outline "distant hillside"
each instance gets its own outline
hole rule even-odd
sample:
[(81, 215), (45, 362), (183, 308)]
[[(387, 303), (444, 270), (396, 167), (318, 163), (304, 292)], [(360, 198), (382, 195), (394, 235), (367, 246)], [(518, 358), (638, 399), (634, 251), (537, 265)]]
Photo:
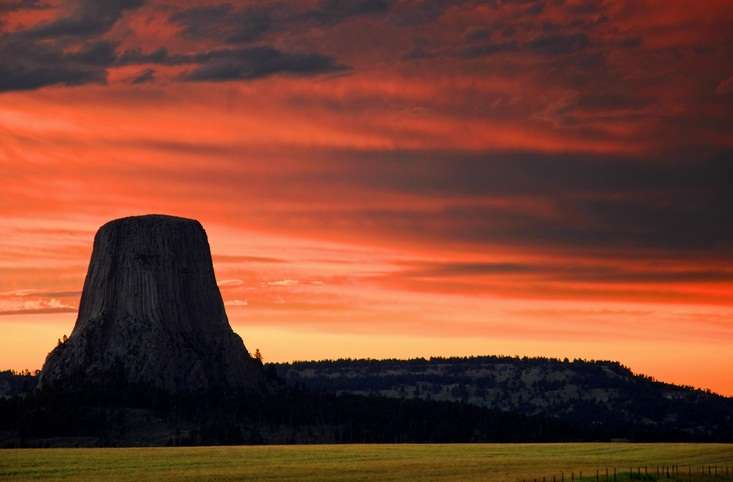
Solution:
[(659, 382), (649, 377), (636, 374), (619, 362), (483, 356), (478, 357), (395, 360), (355, 360), (349, 359), (272, 364), (278, 373), (287, 383), (325, 392), (343, 394), (375, 395), (395, 398), (458, 402), (508, 412), (552, 417), (576, 424), (619, 428), (625, 438), (630, 432), (637, 438), (645, 433), (684, 433), (694, 437), (716, 438), (715, 434), (733, 434), (733, 400), (707, 391)]
[(259, 391), (209, 391), (172, 394), (148, 387), (112, 382), (107, 386), (83, 388), (70, 392), (45, 389), (33, 390), (37, 376), (0, 371), (0, 447), (131, 445), (197, 445), (254, 443), (491, 442), (606, 441), (624, 439), (632, 441), (733, 441), (733, 399), (696, 389), (666, 384), (635, 374), (618, 363), (496, 357), (401, 360), (344, 360), (265, 365), (269, 383)]

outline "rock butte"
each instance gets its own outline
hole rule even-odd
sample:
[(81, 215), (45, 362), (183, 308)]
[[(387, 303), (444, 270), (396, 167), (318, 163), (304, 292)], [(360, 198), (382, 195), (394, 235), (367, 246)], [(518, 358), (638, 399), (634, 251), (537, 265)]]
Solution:
[(124, 382), (153, 387), (175, 393), (214, 389), (237, 389), (254, 387), (262, 378), (261, 365), (249, 355), (241, 338), (231, 329), (216, 281), (206, 234), (199, 221), (163, 215), (145, 215), (114, 220), (101, 227), (95, 237), (93, 251), (83, 289), (77, 321), (68, 341), (58, 346), (47, 356), (38, 386), (61, 389), (81, 386), (108, 385)]

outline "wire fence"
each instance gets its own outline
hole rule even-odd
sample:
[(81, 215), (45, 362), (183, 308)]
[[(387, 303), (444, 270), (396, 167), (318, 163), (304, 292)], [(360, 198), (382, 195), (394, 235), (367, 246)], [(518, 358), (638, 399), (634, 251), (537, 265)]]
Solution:
[(702, 465), (688, 464), (684, 465), (672, 464), (670, 465), (651, 465), (624, 467), (606, 467), (598, 468), (588, 471), (569, 471), (547, 476), (517, 479), (517, 482), (622, 482), (635, 480), (654, 481), (666, 480), (670, 481), (733, 481), (733, 466), (727, 465)]

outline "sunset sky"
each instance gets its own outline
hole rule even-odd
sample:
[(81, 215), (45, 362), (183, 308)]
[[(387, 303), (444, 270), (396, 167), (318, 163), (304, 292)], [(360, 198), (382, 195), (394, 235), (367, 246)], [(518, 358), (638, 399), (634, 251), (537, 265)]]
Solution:
[(95, 230), (110, 218), (162, 212), (198, 219), (206, 228), (230, 321), (251, 351), (259, 347), (267, 361), (348, 357), (396, 357), (495, 354), (613, 359), (661, 380), (709, 388), (733, 397), (733, 2), (726, 0), (579, 0), (389, 0), (259, 1), (247, 2), (131, 0), (0, 0), (0, 368), (38, 369), (58, 338), (72, 330)]

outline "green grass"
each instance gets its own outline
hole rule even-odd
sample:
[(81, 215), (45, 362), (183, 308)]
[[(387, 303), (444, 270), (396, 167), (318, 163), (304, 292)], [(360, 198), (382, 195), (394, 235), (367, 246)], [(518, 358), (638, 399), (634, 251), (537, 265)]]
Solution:
[[(584, 472), (585, 480), (595, 480), (595, 468), (602, 468), (600, 480), (605, 481), (605, 467), (616, 467), (620, 470), (647, 465), (651, 472), (656, 465), (677, 464), (684, 467), (683, 473), (687, 474), (686, 464), (727, 466), (733, 469), (733, 444), (637, 444), (615, 443), (611, 444), (484, 444), (406, 445), (319, 445), (164, 448), (54, 449), (16, 449), (0, 450), (0, 479), (35, 480), (113, 480), (134, 481), (157, 480), (284, 480), (312, 481), (393, 480), (499, 481), (508, 482), (546, 478), (548, 482), (563, 471), (568, 482), (572, 473)], [(733, 473), (727, 478), (720, 476), (720, 468), (718, 477), (696, 477), (692, 480), (733, 481)], [(617, 480), (628, 480), (628, 476), (619, 476)], [(678, 480), (691, 480), (686, 475)]]

